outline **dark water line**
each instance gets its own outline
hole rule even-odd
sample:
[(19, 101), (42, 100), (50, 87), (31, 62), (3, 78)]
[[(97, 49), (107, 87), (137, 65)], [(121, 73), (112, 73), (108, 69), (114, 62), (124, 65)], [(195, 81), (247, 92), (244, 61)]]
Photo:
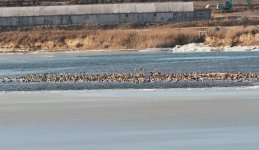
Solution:
[(143, 84), (127, 83), (16, 83), (4, 84), (0, 84), (0, 91), (37, 91), (56, 90), (86, 90), (107, 89), (158, 89), (179, 88), (202, 88), (223, 87), (231, 87), (250, 86), (254, 86), (255, 84), (251, 82), (224, 82), (218, 81), (220, 82), (193, 82), (183, 83), (185, 82), (179, 83), (147, 83)]

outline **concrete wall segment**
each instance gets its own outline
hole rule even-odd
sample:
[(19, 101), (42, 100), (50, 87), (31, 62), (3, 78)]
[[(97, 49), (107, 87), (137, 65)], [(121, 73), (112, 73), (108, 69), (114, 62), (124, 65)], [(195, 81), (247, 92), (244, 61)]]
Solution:
[(74, 5), (52, 6), (48, 6), (26, 7), (2, 7), (0, 10), (0, 16), (4, 17), (17, 16), (39, 16), (60, 15), (69, 15), (90, 14), (106, 14), (127, 13), (137, 13), (158, 12), (167, 12), (188, 11), (193, 11), (193, 3), (191, 2), (163, 2), (161, 3), (138, 3), (116, 4), (106, 4), (84, 5)]

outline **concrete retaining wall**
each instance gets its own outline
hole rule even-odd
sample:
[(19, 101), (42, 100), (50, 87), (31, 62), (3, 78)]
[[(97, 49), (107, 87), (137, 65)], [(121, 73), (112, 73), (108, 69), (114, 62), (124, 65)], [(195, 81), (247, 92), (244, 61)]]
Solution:
[(0, 27), (23, 26), (47, 25), (59, 25), (80, 24), (108, 24), (129, 23), (141, 24), (146, 23), (165, 23), (181, 21), (192, 21), (193, 19), (193, 12), (173, 12), (171, 13), (140, 13), (118, 14), (109, 14), (87, 15), (72, 15), (50, 16), (33, 16), (25, 17), (27, 16), (21, 17), (0, 17)]
[(211, 9), (195, 9), (193, 17), (193, 20), (207, 20), (211, 19)]
[(174, 12), (189, 11), (193, 11), (193, 2), (165, 2), (161, 3), (139, 3), (117, 4), (107, 4), (85, 5), (78, 5), (56, 6), (48, 6), (26, 7), (2, 7), (0, 10), (0, 16), (4, 17), (19, 16), (40, 16), (61, 15), (70, 15), (91, 14), (111, 14), (132, 13), (141, 13), (162, 12)]
[(11, 27), (24, 26), (47, 25), (61, 25), (84, 24), (108, 24), (131, 23), (135, 24), (156, 23), (185, 22), (196, 20), (211, 19), (211, 11), (207, 9), (193, 10), (193, 2), (168, 2), (166, 3), (158, 3), (116, 4), (94, 5), (87, 5), (65, 6), (34, 7), (30, 7), (0, 8), (0, 27)]

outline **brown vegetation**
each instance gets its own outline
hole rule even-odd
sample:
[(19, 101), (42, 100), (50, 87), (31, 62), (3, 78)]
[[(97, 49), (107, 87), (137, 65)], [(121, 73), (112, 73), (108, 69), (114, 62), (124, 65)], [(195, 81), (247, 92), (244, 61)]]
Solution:
[(259, 45), (259, 30), (258, 26), (240, 27), (198, 28), (174, 28), (169, 25), (153, 26), (145, 28), (134, 29), (127, 28), (99, 29), (92, 30), (88, 29), (60, 28), (35, 28), (31, 30), (12, 31), (0, 32), (0, 48), (2, 52), (10, 52), (23, 50), (24, 51), (31, 51), (40, 50), (53, 51), (76, 50), (87, 50), (108, 49), (112, 50), (135, 49), (154, 48), (173, 47), (176, 45), (181, 45), (191, 43), (204, 42), (209, 45), (218, 46), (230, 46), (243, 45), (247, 46), (252, 45)]
[(46, 50), (50, 51), (55, 50), (78, 50), (101, 49), (136, 49), (156, 47), (172, 47), (176, 45), (189, 43), (194, 42), (201, 42), (201, 39), (197, 30), (190, 30), (168, 29), (154, 29), (150, 30), (146, 29), (138, 30), (129, 29), (125, 30), (117, 29), (119, 30), (99, 30), (77, 31), (56, 30), (52, 30), (44, 31), (46, 30), (34, 31), (24, 31), (20, 32), (18, 31), (4, 32), (0, 33), (0, 48), (8, 50)]
[(205, 43), (213, 46), (227, 46), (225, 45), (232, 46), (238, 46), (236, 45), (245, 46), (259, 45), (259, 27), (257, 26), (250, 26), (252, 27), (247, 27), (245, 28), (241, 27), (237, 27), (227, 28), (221, 29), (209, 30), (205, 40)]

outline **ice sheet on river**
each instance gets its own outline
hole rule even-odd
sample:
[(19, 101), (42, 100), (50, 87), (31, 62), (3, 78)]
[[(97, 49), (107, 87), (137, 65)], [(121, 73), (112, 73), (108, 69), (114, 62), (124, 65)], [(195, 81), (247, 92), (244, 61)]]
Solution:
[(71, 91), (3, 92), (0, 93), (0, 149), (7, 150), (86, 150), (129, 150), (133, 149), (140, 150), (148, 150), (152, 149), (159, 150), (191, 150), (258, 150), (259, 144), (259, 107), (258, 98), (259, 96), (258, 87), (250, 88), (246, 87), (244, 88), (221, 88), (187, 89), (118, 90), (93, 90)]
[(259, 46), (236, 46), (216, 47), (210, 46), (203, 43), (189, 43), (191, 44), (181, 45), (176, 45), (174, 48), (170, 49), (170, 51), (175, 52), (205, 52), (222, 51), (232, 51), (230, 52), (238, 51), (259, 51)]

